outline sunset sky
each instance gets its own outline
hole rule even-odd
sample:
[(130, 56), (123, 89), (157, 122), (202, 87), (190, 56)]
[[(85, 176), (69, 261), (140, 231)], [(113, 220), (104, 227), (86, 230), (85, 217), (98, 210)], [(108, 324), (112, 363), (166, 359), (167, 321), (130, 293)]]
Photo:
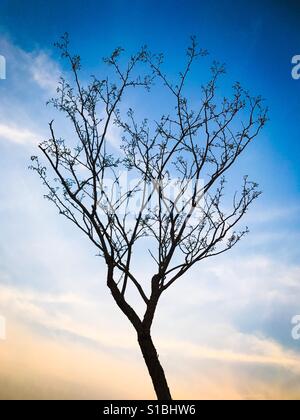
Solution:
[[(165, 53), (165, 71), (173, 78), (181, 70), (190, 35), (196, 35), (199, 45), (210, 52), (201, 64), (207, 69), (214, 59), (226, 63), (225, 90), (237, 80), (254, 94), (261, 94), (270, 108), (270, 121), (232, 172), (232, 179), (238, 186), (244, 173), (258, 182), (264, 193), (250, 210), (243, 224), (249, 226), (250, 234), (233, 250), (217, 258), (203, 261), (169, 290), (161, 300), (154, 325), (153, 336), (175, 398), (189, 399), (216, 398), (300, 398), (300, 341), (292, 338), (292, 318), (300, 312), (300, 170), (300, 80), (292, 79), (292, 57), (300, 53), (300, 5), (295, 1), (268, 1), (137, 0), (84, 1), (0, 0), (0, 54), (6, 58), (6, 80), (0, 80), (0, 314), (6, 321), (6, 340), (0, 339), (0, 398), (74, 398), (123, 399), (154, 398), (154, 393), (131, 326), (115, 305), (106, 286), (105, 267), (92, 245), (43, 198), (45, 190), (34, 173), (28, 170), (31, 154), (37, 154), (37, 144), (48, 137), (48, 122), (55, 116), (58, 129), (65, 134), (64, 119), (44, 104), (54, 94), (59, 76), (67, 71), (53, 45), (64, 32), (69, 32), (73, 51), (83, 56), (83, 78), (106, 71), (100, 59), (118, 46), (123, 46), (129, 55), (147, 43), (150, 50)], [(152, 108), (158, 109), (159, 97), (138, 110), (151, 118)], [(199, 92), (204, 75), (201, 69), (192, 74), (192, 84)], [(138, 271), (141, 278), (152, 278), (145, 261), (140, 261)], [(118, 132), (113, 132), (110, 137), (118, 152)]]

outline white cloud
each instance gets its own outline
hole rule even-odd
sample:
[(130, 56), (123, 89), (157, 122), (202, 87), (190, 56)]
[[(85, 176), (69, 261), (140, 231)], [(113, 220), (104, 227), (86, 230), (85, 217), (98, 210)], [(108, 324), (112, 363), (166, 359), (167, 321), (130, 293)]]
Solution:
[(47, 91), (51, 94), (55, 93), (61, 73), (61, 70), (57, 63), (50, 58), (45, 52), (39, 52), (37, 55), (33, 54), (29, 55), (32, 62), (30, 68), (31, 73), (34, 81), (43, 89)]
[(300, 375), (300, 355), (294, 351), (288, 350), (274, 341), (266, 338), (257, 336), (253, 334), (246, 334), (240, 333), (233, 329), (225, 325), (218, 325), (220, 348), (202, 345), (196, 345), (192, 342), (182, 341), (179, 339), (175, 341), (163, 341), (162, 348), (170, 354), (171, 352), (184, 355), (184, 358), (205, 359), (220, 361), (226, 363), (245, 364), (252, 365), (279, 366), (285, 369), (291, 370)]
[(300, 208), (299, 203), (298, 204), (294, 204), (288, 207), (283, 205), (280, 207), (270, 207), (266, 210), (267, 209), (256, 209), (256, 211), (249, 212), (246, 217), (247, 219), (247, 223), (258, 223), (263, 224), (282, 221), (288, 221), (298, 216)]
[(109, 326), (105, 323), (101, 323), (99, 311), (99, 303), (90, 299), (86, 299), (74, 293), (50, 293), (22, 287), (0, 284), (0, 305), (1, 311), (7, 319), (8, 331), (12, 317), (19, 320), (22, 324), (28, 324), (37, 325), (44, 328), (50, 332), (59, 332), (86, 340), (90, 340), (94, 343), (107, 348), (113, 348), (117, 350), (121, 347), (127, 349), (136, 348), (134, 341), (129, 339), (125, 334), (118, 331), (109, 331)]
[(1, 123), (0, 124), (0, 139), (2, 139), (18, 144), (36, 144), (41, 137), (41, 136), (28, 129), (25, 127), (11, 126)]
[(0, 48), (3, 52), (7, 60), (9, 70), (7, 75), (7, 79), (1, 84), (0, 121), (0, 142), (6, 141), (10, 142), (16, 146), (21, 145), (31, 146), (35, 145), (48, 135), (48, 123), (53, 117), (53, 113), (49, 116), (49, 111), (44, 103), (54, 94), (58, 79), (61, 72), (58, 64), (44, 51), (38, 51), (28, 52), (23, 50), (4, 38), (0, 38)]
[(123, 153), (122, 148), (121, 150), (122, 140), (122, 132), (120, 128), (115, 125), (110, 125), (108, 129), (107, 135), (107, 139), (110, 145), (116, 150), (118, 150), (119, 153)]

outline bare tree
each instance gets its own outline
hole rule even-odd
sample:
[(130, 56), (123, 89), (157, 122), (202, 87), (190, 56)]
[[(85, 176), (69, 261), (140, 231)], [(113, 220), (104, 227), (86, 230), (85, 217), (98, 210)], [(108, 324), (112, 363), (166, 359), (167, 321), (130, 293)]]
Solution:
[[(62, 77), (57, 90), (58, 96), (49, 102), (68, 117), (72, 124), (76, 139), (68, 142), (56, 135), (53, 120), (50, 124), (50, 139), (41, 143), (39, 147), (47, 163), (45, 166), (36, 155), (32, 157), (32, 168), (37, 171), (48, 190), (46, 197), (57, 206), (57, 210), (88, 236), (104, 259), (107, 267), (107, 285), (116, 303), (136, 330), (138, 342), (149, 372), (158, 399), (171, 400), (171, 394), (151, 336), (151, 328), (158, 302), (162, 294), (194, 265), (204, 259), (221, 254), (232, 248), (248, 232), (247, 228), (240, 230), (237, 226), (251, 204), (260, 195), (256, 185), (245, 176), (240, 191), (235, 193), (230, 201), (223, 198), (225, 187), (225, 174), (258, 134), (267, 121), (267, 112), (261, 97), (253, 97), (237, 83), (233, 86), (231, 97), (219, 99), (216, 83), (225, 71), (223, 66), (215, 62), (211, 68), (209, 82), (203, 85), (196, 109), (192, 109), (185, 95), (187, 77), (195, 60), (207, 54), (198, 48), (194, 37), (187, 51), (186, 66), (176, 83), (172, 83), (162, 71), (163, 55), (152, 55), (145, 47), (130, 58), (124, 69), (120, 60), (123, 50), (119, 47), (105, 61), (112, 69), (110, 78), (100, 79), (94, 77), (85, 85), (80, 80), (80, 57), (71, 55), (66, 34), (57, 45), (69, 63), (73, 76), (71, 83)], [(169, 92), (174, 104), (169, 112), (156, 121), (138, 120), (132, 108), (125, 113), (120, 110), (121, 101), (127, 90), (138, 87), (150, 90), (154, 82)], [(135, 273), (135, 249), (146, 249), (154, 267), (152, 275), (142, 279)], [(108, 140), (112, 125), (122, 132), (122, 152), (114, 152)], [(129, 287), (134, 288), (144, 306), (144, 312), (141, 317), (135, 307), (136, 300), (130, 299)], [(130, 177), (130, 187), (124, 189), (121, 182), (122, 170)], [(54, 174), (54, 180), (47, 177), (46, 165)], [(156, 101), (157, 107), (160, 101), (159, 96)]]

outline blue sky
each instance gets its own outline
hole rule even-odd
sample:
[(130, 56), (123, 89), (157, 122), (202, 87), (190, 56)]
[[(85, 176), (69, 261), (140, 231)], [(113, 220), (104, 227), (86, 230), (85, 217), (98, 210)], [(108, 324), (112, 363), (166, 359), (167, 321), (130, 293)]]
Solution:
[[(270, 120), (263, 132), (233, 171), (233, 179), (246, 173), (259, 182), (263, 195), (246, 218), (252, 234), (236, 249), (217, 260), (209, 261), (193, 271), (164, 298), (155, 329), (159, 347), (166, 362), (176, 396), (221, 397), (225, 387), (225, 396), (242, 398), (253, 397), (300, 396), (300, 343), (291, 339), (291, 317), (300, 312), (299, 220), (300, 200), (299, 148), (300, 82), (291, 78), (291, 58), (300, 52), (300, 36), (299, 29), (300, 7), (296, 1), (159, 1), (42, 1), (0, 0), (0, 53), (7, 58), (7, 80), (0, 80), (0, 175), (2, 180), (0, 192), (0, 313), (7, 318), (7, 326), (12, 338), (0, 343), (0, 352), (8, 367), (1, 366), (5, 380), (16, 393), (21, 393), (19, 382), (26, 378), (30, 395), (38, 384), (44, 393), (55, 394), (52, 382), (66, 356), (63, 350), (67, 348), (74, 365), (80, 353), (93, 361), (73, 377), (67, 369), (60, 376), (60, 387), (67, 379), (69, 396), (80, 396), (80, 378), (94, 378), (87, 395), (104, 395), (133, 397), (143, 390), (150, 397), (152, 388), (144, 383), (144, 372), (131, 330), (113, 304), (100, 277), (104, 277), (104, 267), (89, 244), (42, 199), (43, 190), (38, 180), (27, 169), (30, 155), (36, 152), (37, 141), (47, 136), (47, 124), (52, 118), (51, 110), (43, 105), (53, 93), (58, 76), (65, 69), (53, 45), (62, 33), (69, 32), (73, 50), (82, 55), (85, 72), (89, 74), (103, 70), (100, 58), (121, 44), (130, 54), (146, 43), (152, 51), (165, 53), (165, 71), (174, 78), (181, 67), (190, 35), (196, 35), (200, 46), (209, 50), (210, 54), (201, 65), (207, 66), (214, 58), (227, 64), (224, 90), (237, 79), (253, 93), (263, 95), (270, 109)], [(130, 364), (137, 377), (137, 388), (130, 395), (129, 382), (116, 386), (114, 379), (119, 365)], [(56, 362), (56, 367), (47, 368), (32, 357), (33, 348), (38, 348)], [(196, 90), (204, 73), (200, 65), (193, 74), (191, 81)], [(94, 366), (100, 371), (106, 366), (111, 366), (102, 382), (93, 376)], [(18, 345), (27, 349), (26, 355), (11, 350)], [(17, 361), (22, 367), (20, 375), (11, 368)], [(35, 382), (28, 377), (28, 366), (34, 373)], [(181, 305), (176, 305), (180, 295), (185, 297)], [(63, 128), (63, 120), (57, 117), (58, 124)]]
[[(12, 41), (27, 51), (37, 48), (44, 49), (55, 55), (53, 48), (53, 42), (66, 31), (70, 33), (74, 51), (80, 51), (84, 59), (84, 63), (91, 72), (99, 63), (99, 57), (107, 55), (116, 46), (121, 45), (131, 52), (146, 44), (153, 50), (168, 53), (168, 72), (180, 67), (180, 56), (186, 47), (190, 35), (196, 35), (201, 46), (208, 49), (212, 57), (227, 64), (229, 74), (232, 80), (239, 80), (244, 86), (266, 98), (270, 108), (271, 123), (266, 131), (266, 137), (260, 146), (266, 158), (257, 162), (256, 171), (265, 185), (272, 189), (272, 198), (276, 191), (290, 199), (299, 191), (299, 145), (297, 129), (297, 117), (300, 112), (300, 86), (291, 77), (291, 57), (297, 53), (299, 42), (298, 19), (300, 7), (295, 1), (284, 2), (274, 1), (251, 2), (222, 0), (214, 2), (192, 1), (134, 1), (128, 2), (120, 0), (111, 2), (95, 1), (76, 1), (76, 7), (72, 1), (53, 1), (46, 6), (43, 1), (22, 2), (15, 0), (1, 2), (1, 26), (3, 33), (8, 33)], [(275, 172), (281, 176), (275, 183), (270, 180), (268, 174)]]

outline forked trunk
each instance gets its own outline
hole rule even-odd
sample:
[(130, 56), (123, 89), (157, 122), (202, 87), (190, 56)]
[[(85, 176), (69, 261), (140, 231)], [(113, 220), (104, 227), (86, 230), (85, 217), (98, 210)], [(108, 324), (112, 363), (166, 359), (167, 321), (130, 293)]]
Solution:
[(130, 321), (137, 332), (138, 342), (140, 347), (146, 364), (153, 383), (153, 384), (158, 400), (172, 400), (170, 392), (163, 369), (159, 361), (158, 355), (151, 338), (150, 329), (152, 322), (159, 295), (159, 294), (152, 293), (151, 305), (149, 302), (143, 323), (141, 321), (133, 309), (125, 300), (116, 283), (113, 279), (113, 265), (109, 264), (108, 268), (107, 284), (117, 304)]
[(172, 400), (172, 399), (163, 368), (160, 363), (157, 352), (153, 343), (151, 337), (150, 333), (138, 333), (138, 341), (146, 364), (153, 383), (153, 384), (158, 400)]

